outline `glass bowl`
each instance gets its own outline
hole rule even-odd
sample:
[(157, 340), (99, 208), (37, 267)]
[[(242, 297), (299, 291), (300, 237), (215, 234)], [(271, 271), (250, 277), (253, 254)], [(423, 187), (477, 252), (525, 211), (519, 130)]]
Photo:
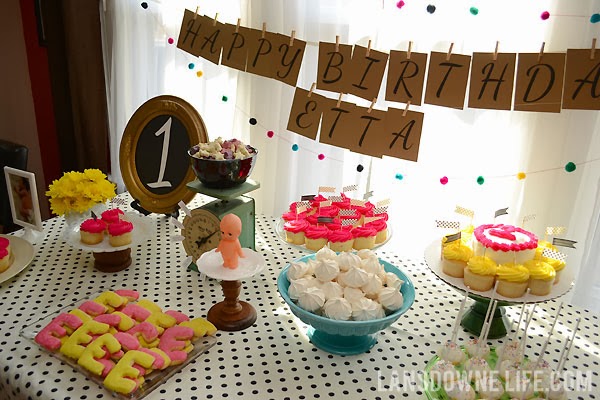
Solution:
[(259, 152), (255, 149), (250, 157), (243, 159), (232, 159), (220, 160), (200, 158), (194, 157), (194, 147), (188, 150), (193, 171), (201, 183), (210, 188), (229, 188), (237, 186), (245, 182), (253, 170)]

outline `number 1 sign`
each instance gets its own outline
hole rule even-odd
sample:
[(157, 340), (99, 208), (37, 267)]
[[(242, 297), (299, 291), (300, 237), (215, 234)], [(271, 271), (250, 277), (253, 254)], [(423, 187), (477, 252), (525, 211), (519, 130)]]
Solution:
[(120, 161), (121, 171), (127, 189), (142, 209), (150, 212), (170, 214), (177, 209), (177, 203), (182, 200), (187, 204), (196, 194), (187, 189), (186, 184), (195, 179), (187, 153), (188, 149), (194, 145), (208, 140), (205, 126), (198, 112), (187, 102), (177, 97), (164, 95), (152, 98), (138, 108), (129, 121), (124, 132), (120, 147)]

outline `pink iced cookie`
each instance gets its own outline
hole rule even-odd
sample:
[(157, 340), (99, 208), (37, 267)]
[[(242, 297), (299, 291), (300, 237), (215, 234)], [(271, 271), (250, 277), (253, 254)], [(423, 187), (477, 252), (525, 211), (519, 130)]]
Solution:
[(115, 339), (121, 344), (122, 348), (126, 351), (133, 350), (137, 350), (140, 348), (140, 344), (137, 338), (131, 334), (123, 332), (118, 332), (114, 334)]
[(34, 340), (39, 344), (45, 348), (54, 351), (59, 349), (62, 344), (60, 338), (64, 338), (68, 334), (68, 330), (73, 331), (79, 328), (84, 323), (81, 319), (72, 314), (62, 313), (55, 318), (37, 334)]
[(151, 315), (150, 311), (136, 304), (128, 304), (120, 311), (133, 319), (139, 322), (143, 322)]
[(187, 357), (187, 352), (184, 350), (188, 345), (187, 341), (191, 340), (194, 336), (194, 332), (192, 328), (180, 326), (175, 326), (168, 329), (162, 334), (158, 347), (166, 353), (169, 357), (171, 359), (172, 365), (181, 364)]
[(103, 365), (103, 369), (100, 375), (103, 377), (106, 377), (110, 371), (114, 368), (115, 364), (116, 363), (109, 358), (102, 358), (97, 360), (97, 362)]
[(126, 298), (130, 302), (136, 301), (139, 297), (139, 292), (135, 290), (119, 289), (120, 290), (115, 290), (114, 292), (119, 295)]
[(189, 321), (190, 319), (187, 315), (179, 311), (173, 310), (169, 310), (164, 313), (166, 314), (174, 318), (175, 318), (177, 324), (181, 324), (180, 323), (185, 321)]
[(159, 334), (158, 330), (156, 326), (148, 322), (144, 321), (127, 331), (130, 335), (137, 336), (143, 338), (147, 342), (151, 342), (158, 338)]
[(112, 314), (101, 314), (94, 318), (94, 320), (103, 323), (105, 323), (111, 326), (111, 327), (115, 327), (120, 323), (121, 319), (122, 318), (118, 315)]
[(94, 301), (88, 300), (79, 306), (79, 309), (89, 315), (93, 317), (95, 317), (99, 315), (104, 314), (108, 311), (107, 307)]

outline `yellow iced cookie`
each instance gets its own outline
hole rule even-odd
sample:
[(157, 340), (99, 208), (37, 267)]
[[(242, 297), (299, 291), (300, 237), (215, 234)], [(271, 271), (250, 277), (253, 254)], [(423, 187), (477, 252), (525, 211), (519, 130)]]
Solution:
[(134, 391), (144, 380), (140, 375), (140, 371), (133, 367), (133, 363), (138, 364), (144, 368), (150, 369), (154, 361), (154, 357), (141, 351), (131, 350), (125, 354), (108, 374), (104, 380), (104, 385), (109, 389), (122, 394), (128, 394)]
[(194, 339), (206, 336), (206, 335), (213, 336), (217, 332), (217, 328), (209, 321), (202, 318), (196, 318), (189, 321), (184, 321), (178, 325), (192, 328), (194, 332)]
[(105, 367), (106, 366), (96, 359), (104, 358), (107, 354), (106, 349), (111, 354), (118, 352), (122, 348), (119, 342), (112, 334), (108, 333), (99, 337), (88, 345), (87, 346), (77, 361), (79, 365), (80, 365), (96, 375), (101, 375)]
[(127, 298), (119, 295), (111, 291), (106, 291), (101, 294), (92, 301), (94, 301), (105, 306), (109, 308), (109, 312), (113, 312), (115, 308), (123, 306), (127, 303)]
[(162, 312), (162, 309), (152, 301), (145, 299), (140, 299), (136, 304), (146, 309), (152, 313), (158, 312)]
[(110, 327), (108, 324), (102, 323), (92, 320), (86, 322), (71, 335), (60, 347), (60, 352), (66, 356), (74, 359), (78, 359), (86, 348), (82, 345), (86, 345), (92, 341), (92, 336), (89, 334), (100, 335), (108, 332)]

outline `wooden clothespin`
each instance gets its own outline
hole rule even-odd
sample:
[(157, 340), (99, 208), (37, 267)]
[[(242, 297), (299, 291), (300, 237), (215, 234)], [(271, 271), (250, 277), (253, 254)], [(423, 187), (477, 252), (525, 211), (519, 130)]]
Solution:
[(448, 52), (447, 51), (446, 61), (449, 61), (451, 56), (454, 43), (452, 42), (450, 45)]
[(409, 60), (411, 56), (413, 42), (411, 41), (410, 40), (408, 44), (407, 55), (407, 59)]
[(313, 82), (309, 91), (307, 97), (311, 97), (312, 94), (316, 86), (316, 82)]
[(291, 33), (290, 38), (289, 47), (292, 47), (293, 45), (293, 44), (295, 37), (295, 30), (292, 30)]
[(594, 60), (595, 56), (596, 44), (596, 38), (593, 38), (592, 41), (592, 43), (590, 57), (591, 60)]
[(540, 49), (538, 57), (538, 64), (541, 61), (544, 51), (545, 46), (545, 42), (543, 42)]
[(371, 44), (372, 42), (370, 38), (368, 41), (368, 44), (366, 52), (366, 57), (369, 57), (371, 48)]
[(213, 27), (216, 26), (217, 23), (218, 13), (216, 13), (213, 21)]
[(241, 18), (238, 18), (237, 21), (235, 32), (236, 33), (240, 32), (239, 31), (240, 24), (241, 22)]
[(339, 52), (339, 43), (340, 39), (339, 35), (336, 35), (335, 48), (335, 52)]
[(340, 107), (343, 94), (344, 93), (340, 93), (337, 101), (336, 106), (338, 108)]
[(411, 101), (409, 100), (406, 105), (404, 110), (402, 114), (402, 117), (405, 117), (411, 104)]
[(499, 47), (499, 41), (496, 41), (496, 44), (493, 56), (493, 61), (496, 61), (497, 59)]
[(367, 111), (367, 113), (371, 113), (372, 110), (377, 100), (377, 97), (375, 97), (372, 101)]
[(266, 31), (266, 22), (263, 22), (262, 25), (262, 29), (261, 38), (263, 38), (264, 39)]
[(194, 16), (193, 19), (195, 21), (198, 15), (199, 7), (198, 5), (195, 10)]

